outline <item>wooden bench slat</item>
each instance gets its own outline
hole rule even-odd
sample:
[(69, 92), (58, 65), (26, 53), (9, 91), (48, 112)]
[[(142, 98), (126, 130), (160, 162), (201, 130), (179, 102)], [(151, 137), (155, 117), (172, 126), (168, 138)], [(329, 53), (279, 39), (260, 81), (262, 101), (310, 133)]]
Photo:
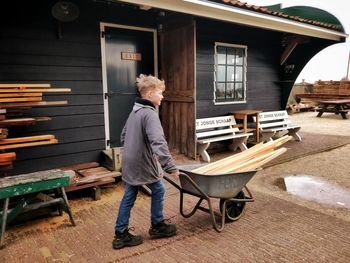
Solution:
[[(271, 140), (273, 136), (274, 136), (276, 132), (280, 132), (287, 131), (289, 135), (293, 136), (297, 141), (301, 141), (301, 138), (297, 132), (298, 132), (301, 127), (297, 125), (293, 125), (290, 120), (287, 111), (283, 110), (284, 111), (277, 111), (263, 112), (259, 113), (259, 127), (261, 136), (263, 141)], [(255, 123), (257, 118), (254, 118)]]
[(198, 142), (202, 143), (213, 142), (226, 140), (231, 139), (245, 137), (247, 137), (252, 134), (233, 134), (229, 135), (216, 137), (207, 138), (207, 139), (198, 140)]
[(267, 122), (269, 123), (262, 122), (264, 123), (260, 122), (259, 125), (259, 127), (263, 128), (274, 127), (280, 126), (281, 127), (286, 126), (292, 123), (290, 122), (292, 121), (287, 120), (279, 121), (278, 120), (275, 122)]
[(259, 113), (259, 121), (261, 122), (270, 121), (274, 121), (280, 119), (288, 119), (289, 116), (288, 115), (287, 111), (283, 110), (281, 111), (268, 111)]
[(300, 126), (285, 126), (283, 127), (278, 127), (266, 129), (263, 130), (267, 132), (272, 131), (282, 131), (292, 129), (300, 128)]
[(233, 115), (229, 115), (231, 116), (225, 116), (208, 118), (196, 119), (196, 129), (197, 131), (205, 129), (212, 129), (222, 127), (227, 127), (232, 126), (237, 124)]
[(202, 157), (204, 161), (210, 162), (210, 157), (206, 150), (209, 146), (211, 142), (215, 142), (227, 140), (232, 139), (232, 149), (234, 150), (239, 147), (242, 150), (246, 150), (245, 140), (252, 134), (244, 133), (246, 134), (238, 133), (239, 129), (233, 126), (237, 125), (235, 119), (233, 115), (224, 116), (208, 118), (196, 119), (196, 128), (197, 148), (198, 152)]
[(220, 129), (212, 131), (198, 132), (196, 134), (198, 139), (199, 138), (205, 137), (218, 135), (222, 134), (233, 133), (239, 132), (239, 129), (237, 128), (230, 128), (228, 129)]

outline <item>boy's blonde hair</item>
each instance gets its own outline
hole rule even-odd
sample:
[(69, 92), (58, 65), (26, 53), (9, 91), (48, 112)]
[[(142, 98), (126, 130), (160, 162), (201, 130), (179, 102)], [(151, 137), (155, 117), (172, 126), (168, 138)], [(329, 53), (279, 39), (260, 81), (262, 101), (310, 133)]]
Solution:
[(165, 90), (165, 84), (164, 80), (161, 80), (151, 75), (148, 75), (140, 74), (138, 78), (136, 80), (136, 84), (138, 88), (138, 90), (141, 95), (142, 96), (146, 95), (147, 92), (151, 90), (159, 89), (163, 91)]

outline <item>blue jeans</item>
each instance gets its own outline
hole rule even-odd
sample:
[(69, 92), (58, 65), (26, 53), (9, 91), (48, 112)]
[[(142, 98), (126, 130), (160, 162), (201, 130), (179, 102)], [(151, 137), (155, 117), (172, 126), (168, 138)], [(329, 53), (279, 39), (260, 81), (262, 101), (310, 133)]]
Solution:
[[(135, 202), (139, 188), (139, 186), (130, 185), (126, 183), (124, 193), (124, 195), (120, 204), (118, 216), (116, 221), (115, 230), (116, 234), (118, 232), (120, 233), (129, 228), (129, 223), (130, 213)], [(164, 220), (163, 211), (165, 188), (163, 183), (161, 180), (151, 184), (146, 185), (151, 189), (152, 193), (151, 206), (151, 223), (156, 224)]]

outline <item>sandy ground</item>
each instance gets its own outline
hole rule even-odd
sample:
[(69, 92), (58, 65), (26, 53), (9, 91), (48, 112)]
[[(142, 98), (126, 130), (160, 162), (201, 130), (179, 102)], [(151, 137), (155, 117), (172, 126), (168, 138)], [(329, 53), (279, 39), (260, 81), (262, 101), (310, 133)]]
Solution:
[[(267, 193), (276, 197), (299, 204), (326, 214), (350, 221), (350, 171), (349, 167), (350, 157), (350, 144), (346, 144), (329, 150), (328, 148), (321, 152), (308, 155), (275, 165), (266, 168), (259, 172), (248, 185), (252, 190)], [(302, 126), (302, 132), (310, 134), (315, 134), (316, 143), (323, 144), (327, 143), (328, 134), (341, 138), (345, 138), (350, 136), (350, 119), (344, 120), (339, 116), (332, 114), (324, 115), (318, 119), (315, 112), (306, 112), (304, 113), (297, 113), (290, 116), (293, 123), (298, 124)], [(285, 184), (283, 178), (290, 176), (301, 176), (303, 175), (317, 181), (320, 180), (318, 185), (319, 193), (307, 193), (310, 189), (306, 186), (303, 190), (304, 194), (308, 195), (307, 200), (295, 194), (291, 191), (285, 191)], [(338, 194), (341, 190), (343, 193), (340, 198)], [(317, 195), (321, 196), (322, 200)], [(318, 199), (316, 201), (311, 199)]]

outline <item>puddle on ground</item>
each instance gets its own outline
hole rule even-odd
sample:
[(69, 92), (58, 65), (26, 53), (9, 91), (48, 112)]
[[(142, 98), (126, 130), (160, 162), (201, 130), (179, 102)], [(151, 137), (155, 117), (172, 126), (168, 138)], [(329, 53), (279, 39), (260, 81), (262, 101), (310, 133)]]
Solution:
[(337, 185), (330, 183), (319, 178), (314, 176), (304, 175), (291, 175), (283, 178), (279, 178), (274, 182), (278, 187), (291, 194), (298, 196), (302, 198), (320, 203), (328, 204), (333, 205), (338, 207), (342, 207), (350, 209), (350, 191), (347, 189)]

